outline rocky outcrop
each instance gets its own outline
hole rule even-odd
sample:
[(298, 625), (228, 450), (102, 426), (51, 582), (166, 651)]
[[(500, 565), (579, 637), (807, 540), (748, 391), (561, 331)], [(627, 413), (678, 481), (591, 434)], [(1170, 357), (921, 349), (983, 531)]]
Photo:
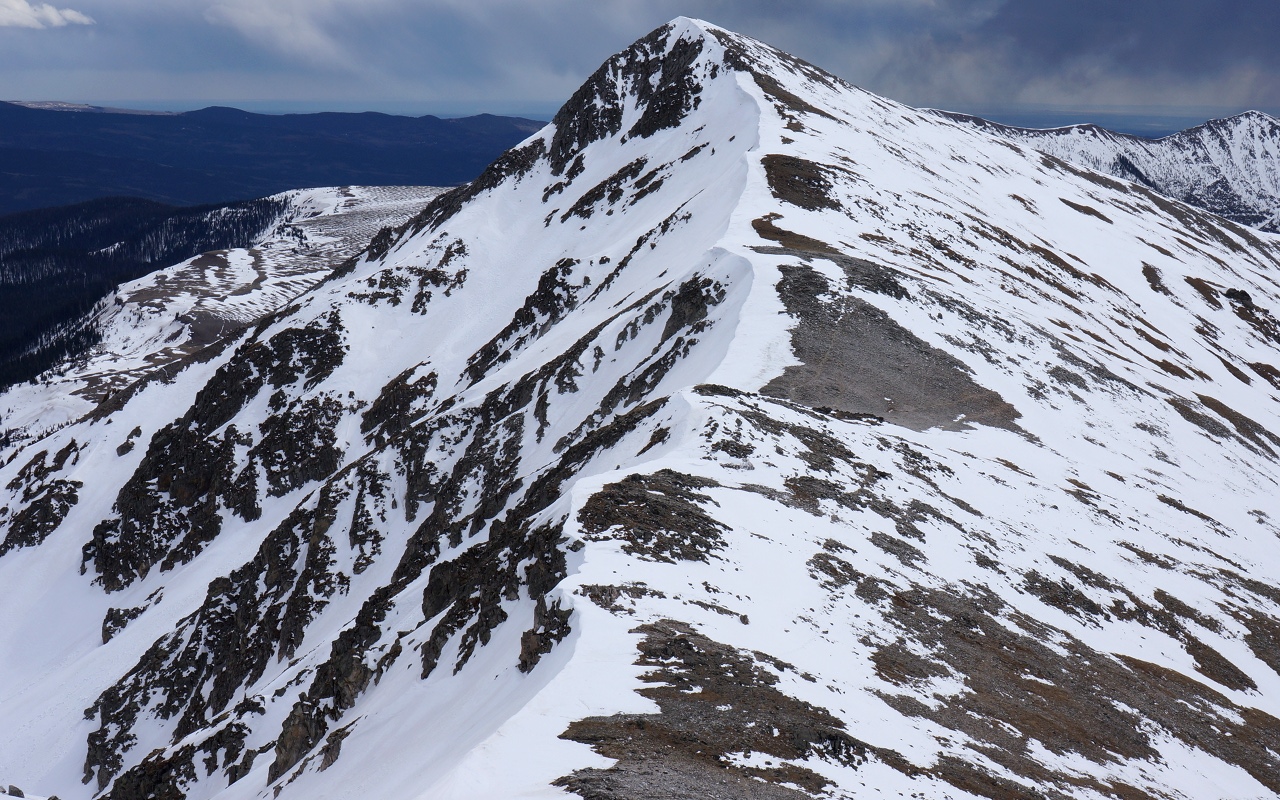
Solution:
[[(138, 468), (120, 491), (112, 511), (117, 515), (98, 524), (84, 550), (84, 567), (93, 566), (97, 581), (109, 591), (120, 590), (159, 565), (165, 570), (190, 560), (222, 531), (222, 506), (246, 520), (259, 516), (259, 489), (253, 464), (241, 466), (235, 451), (253, 445), (253, 435), (229, 422), (268, 386), (275, 391), (271, 404), (283, 412), (287, 387), (304, 390), (318, 384), (343, 361), (341, 320), (336, 312), (304, 327), (287, 329), (262, 342), (252, 336), (200, 392), (185, 415), (155, 433)], [(323, 465), (336, 466), (336, 455), (329, 437), (336, 414), (333, 404), (312, 400), (300, 411), (264, 423), (264, 438), (272, 438), (275, 449), (267, 451), (269, 491), (280, 495), (301, 481), (324, 477)]]
[(84, 486), (81, 481), (52, 477), (74, 465), (79, 461), (79, 447), (73, 438), (50, 458), (47, 450), (42, 450), (21, 468), (5, 488), (17, 495), (21, 504), (18, 508), (0, 508), (0, 524), (6, 532), (0, 543), (0, 556), (16, 548), (36, 546), (57, 529), (78, 500), (78, 491)]

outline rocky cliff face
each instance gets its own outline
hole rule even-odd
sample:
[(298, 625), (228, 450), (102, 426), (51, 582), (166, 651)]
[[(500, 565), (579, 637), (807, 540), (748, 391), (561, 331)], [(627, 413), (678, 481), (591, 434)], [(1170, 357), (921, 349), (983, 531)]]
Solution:
[(1155, 140), (1115, 132), (1090, 124), (1043, 130), (1012, 127), (961, 114), (934, 111), (941, 117), (1029, 146), (1096, 171), (1142, 184), (1160, 193), (1204, 209), (1238, 223), (1274, 233), (1280, 232), (1280, 120), (1255, 110), (1213, 121)]
[(1267, 569), (1277, 534), (1280, 241), (1150, 191), (871, 95), (767, 46), (695, 20), (677, 19), (604, 63), (545, 129), (505, 155), (473, 183), (444, 194), (289, 304), (113, 395), (77, 421), (3, 451), (0, 577), (1, 776), (28, 789), (67, 798), (416, 797), (783, 798), (899, 792), (931, 797), (1267, 796), (1280, 793), (1280, 588)]

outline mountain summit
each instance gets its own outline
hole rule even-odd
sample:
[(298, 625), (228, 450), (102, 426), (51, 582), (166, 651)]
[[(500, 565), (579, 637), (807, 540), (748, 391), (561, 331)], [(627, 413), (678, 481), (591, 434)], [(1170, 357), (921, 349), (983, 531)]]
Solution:
[(0, 450), (0, 732), (0, 778), (33, 794), (75, 798), (832, 798), (894, 793), (935, 798), (1269, 796), (1280, 794), (1280, 590), (1274, 574), (1280, 418), (1279, 240), (1125, 182), (875, 96), (761, 43), (681, 17), (606, 61), (544, 129), (504, 155), (472, 183), (445, 194), (261, 321), (113, 392), (79, 420)]

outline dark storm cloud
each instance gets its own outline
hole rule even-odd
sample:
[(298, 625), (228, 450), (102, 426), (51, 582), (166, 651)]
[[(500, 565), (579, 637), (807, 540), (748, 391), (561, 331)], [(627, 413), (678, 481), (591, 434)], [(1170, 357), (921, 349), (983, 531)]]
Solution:
[(1025, 64), (1047, 71), (1081, 58), (1103, 58), (1115, 66), (1139, 74), (1165, 73), (1194, 76), (1240, 64), (1273, 67), (1280, 66), (1280, 49), (1275, 38), (1280, 27), (1280, 4), (1269, 0), (1123, 0), (1046, 0), (1005, 4), (978, 30), (979, 36), (1004, 37), (1018, 44)]
[(902, 48), (866, 79), (921, 102), (1014, 103), (1157, 106), (1263, 106), (1274, 110), (1280, 103), (1280, 51), (1274, 34), (1280, 27), (1280, 4), (1270, 0), (1055, 0), (995, 4), (976, 24), (903, 37)]
[[(1280, 48), (1271, 41), (1280, 26), (1280, 2), (1270, 0), (815, 0), (538, 0), (67, 0), (68, 9), (97, 23), (44, 29), (0, 27), (0, 86), (14, 98), (163, 101), (287, 101), (317, 107), (452, 111), (549, 112), (608, 55), (675, 15), (697, 16), (770, 42), (871, 89), (910, 103), (970, 109), (1006, 105), (1244, 107), (1280, 109)], [(0, 5), (37, 7), (42, 4), (0, 0)]]

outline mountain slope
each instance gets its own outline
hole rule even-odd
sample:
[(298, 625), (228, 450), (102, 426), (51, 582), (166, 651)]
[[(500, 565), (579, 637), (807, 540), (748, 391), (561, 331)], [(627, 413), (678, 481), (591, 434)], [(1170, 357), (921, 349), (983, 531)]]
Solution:
[(934, 111), (940, 116), (1034, 148), (1085, 167), (1143, 184), (1167, 196), (1197, 206), (1236, 222), (1272, 232), (1280, 232), (1280, 121), (1260, 112), (1250, 111), (1229, 118), (1219, 119), (1155, 140), (1110, 131), (1092, 124), (1042, 130), (1012, 127), (961, 114)]
[[(162, 248), (161, 253), (199, 253), (181, 262), (120, 285), (100, 296), (87, 286), (79, 298), (90, 309), (65, 323), (63, 328), (90, 341), (60, 360), (38, 379), (0, 391), (0, 436), (8, 443), (39, 438), (91, 411), (95, 405), (140, 379), (176, 365), (231, 332), (250, 325), (319, 282), (358, 251), (384, 226), (402, 223), (445, 189), (430, 187), (337, 187), (294, 191), (250, 203), (192, 213), (161, 209), (156, 220), (148, 203), (142, 206), (145, 225), (98, 229), (94, 216), (73, 209), (58, 217), (60, 225), (14, 225), (29, 236), (33, 228), (60, 243), (52, 258), (48, 247), (27, 250), (73, 274), (60, 276), (62, 292), (85, 273), (109, 285), (120, 273), (95, 274), (95, 252), (78, 256), (72, 246), (84, 250), (87, 236), (102, 244), (124, 234), (126, 239), (104, 249), (111, 265), (137, 271), (139, 256), (157, 257), (147, 248)], [(104, 216), (111, 222), (138, 208), (133, 201), (121, 201), (108, 207)], [(246, 226), (244, 208), (264, 211)], [(225, 246), (200, 253), (202, 248), (220, 243)], [(28, 303), (32, 311), (44, 310), (39, 303)], [(18, 266), (6, 257), (4, 267)]]
[(72, 204), (103, 197), (135, 197), (176, 205), (210, 204), (255, 198), (301, 188), (346, 185), (452, 185), (472, 179), (496, 156), (542, 126), (538, 121), (485, 115), (453, 119), (346, 113), (267, 115), (216, 107), (178, 114), (90, 113), (33, 108), (0, 101), (0, 213)]
[(1280, 794), (1280, 588), (1268, 571), (1277, 525), (1278, 240), (1119, 181), (873, 96), (757, 42), (682, 17), (607, 61), (542, 131), (396, 229), (379, 233), (360, 257), (295, 302), (156, 379), (137, 382), (75, 423), (2, 453), (6, 536), (0, 548), (1, 779), (58, 797), (797, 798), (899, 793), (935, 798), (1266, 796)]
[(31, 379), (62, 361), (76, 358), (97, 342), (94, 329), (86, 324), (95, 306), (117, 285), (208, 250), (248, 246), (284, 217), (289, 206), (280, 196), (214, 207), (178, 208), (131, 198), (109, 198), (73, 206), (0, 216), (0, 305), (7, 311), (0, 323), (0, 389)]

